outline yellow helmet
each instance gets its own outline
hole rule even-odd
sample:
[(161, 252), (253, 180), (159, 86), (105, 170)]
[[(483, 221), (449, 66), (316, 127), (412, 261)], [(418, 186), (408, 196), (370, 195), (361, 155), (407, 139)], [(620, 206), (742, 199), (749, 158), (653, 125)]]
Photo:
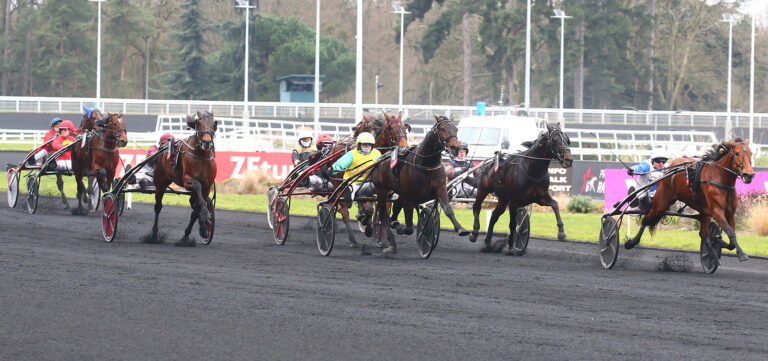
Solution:
[(361, 132), (357, 137), (357, 142), (358, 144), (363, 143), (375, 144), (375, 139), (373, 135), (371, 133), (367, 132)]

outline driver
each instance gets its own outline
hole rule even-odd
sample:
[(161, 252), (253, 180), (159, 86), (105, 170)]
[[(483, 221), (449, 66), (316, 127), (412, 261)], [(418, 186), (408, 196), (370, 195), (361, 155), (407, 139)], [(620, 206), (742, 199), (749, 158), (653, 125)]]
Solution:
[[(316, 143), (317, 151), (313, 153), (309, 158), (310, 164), (314, 164), (330, 151), (335, 143), (331, 135), (323, 133), (324, 134), (319, 134)], [(321, 170), (319, 170), (309, 176), (309, 190), (313, 192), (324, 191), (330, 191), (333, 189), (329, 178), (325, 176)]]
[[(139, 170), (135, 174), (135, 180), (131, 178), (132, 184), (138, 184), (141, 189), (149, 189), (153, 184), (153, 178), (154, 168), (157, 158), (156, 158), (149, 161)], [(159, 138), (159, 143), (150, 147), (147, 151), (145, 155), (147, 158), (156, 153), (158, 149), (165, 145), (166, 142), (175, 140), (174, 136), (170, 134), (164, 134)]]
[[(467, 143), (462, 141), (460, 147), (457, 157), (452, 159), (444, 164), (449, 181), (452, 180), (460, 176), (473, 167), (473, 163), (465, 157), (468, 155), (468, 147)], [(473, 174), (469, 175), (460, 183), (456, 187), (455, 193), (452, 198), (474, 198), (477, 193), (478, 180), (477, 181)]]
[[(629, 176), (638, 175), (637, 183), (639, 187), (645, 186), (660, 178), (665, 173), (661, 170), (665, 168), (668, 157), (662, 149), (654, 149), (651, 154), (650, 158), (632, 167), (628, 168), (627, 172)], [(638, 207), (639, 210), (644, 211), (650, 210), (652, 203), (652, 199), (659, 185), (655, 184), (646, 191), (642, 192), (630, 203), (630, 207)], [(635, 191), (634, 186), (628, 190), (631, 193)]]
[(294, 165), (297, 165), (302, 162), (306, 160), (310, 157), (312, 153), (318, 150), (312, 142), (313, 138), (311, 132), (304, 130), (299, 133), (299, 134), (297, 147), (292, 151), (292, 155), (291, 157)]
[[(48, 154), (52, 151), (52, 146), (50, 143), (48, 146), (35, 154), (34, 157), (28, 160), (28, 164), (31, 165), (35, 164), (39, 166), (43, 164), (47, 158)], [(43, 143), (47, 142), (57, 135), (60, 123), (64, 120), (55, 116), (51, 121), (50, 125), (50, 129), (45, 134), (43, 139)]]
[[(75, 139), (72, 135), (75, 130), (74, 124), (68, 120), (63, 120), (59, 127), (59, 133), (58, 135), (51, 144), (52, 152), (56, 152), (68, 145), (74, 142)], [(48, 170), (65, 171), (72, 171), (71, 158), (71, 151), (68, 150), (62, 154), (56, 159), (55, 166), (53, 162), (48, 164)], [(40, 151), (45, 153), (45, 150)]]

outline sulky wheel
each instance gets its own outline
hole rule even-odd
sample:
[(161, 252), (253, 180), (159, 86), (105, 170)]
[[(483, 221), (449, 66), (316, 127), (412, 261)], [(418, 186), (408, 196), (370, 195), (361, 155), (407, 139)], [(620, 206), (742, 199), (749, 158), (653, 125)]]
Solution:
[(601, 227), (599, 239), (599, 247), (601, 264), (604, 269), (610, 269), (614, 266), (617, 259), (619, 244), (619, 231), (617, 222), (612, 216), (603, 216), (601, 222)]
[(267, 219), (269, 228), (273, 230), (273, 218), (274, 216), (273, 211), (274, 201), (279, 191), (277, 187), (272, 186), (268, 188), (267, 194), (268, 206)]
[(316, 232), (316, 239), (318, 250), (322, 256), (329, 256), (334, 246), (336, 227), (336, 211), (331, 204), (318, 204), (318, 215), (317, 220), (318, 220)]
[(117, 232), (118, 220), (119, 215), (118, 202), (113, 193), (109, 192), (103, 195), (103, 201), (104, 205), (102, 217), (102, 232), (105, 242), (112, 242), (116, 236)]
[(531, 214), (527, 208), (521, 207), (516, 210), (516, 224), (515, 231), (512, 237), (512, 241), (510, 253), (516, 256), (522, 256), (525, 252), (527, 248), (530, 235), (530, 218)]
[(722, 236), (722, 230), (715, 221), (709, 224), (708, 235), (707, 239), (702, 239), (700, 249), (700, 254), (701, 264), (704, 272), (708, 274), (714, 273), (718, 268), (722, 250), (721, 246)]
[(290, 206), (289, 199), (285, 197), (276, 197), (274, 202), (273, 219), (273, 234), (275, 242), (279, 245), (283, 245), (285, 242), (288, 234), (289, 226), (289, 210)]
[(215, 206), (214, 204), (215, 200), (215, 196), (214, 198), (206, 202), (206, 206), (209, 214), (209, 218), (206, 222), (206, 227), (207, 235), (202, 241), (203, 244), (206, 245), (210, 244), (213, 238), (215, 227)]
[[(119, 216), (122, 216), (125, 206), (125, 194), (121, 189), (118, 195), (116, 200), (118, 213)], [(113, 180), (112, 189), (111, 187), (112, 192), (117, 192), (117, 185), (120, 181), (121, 180), (117, 178)], [(126, 172), (130, 169), (130, 165), (126, 165)]]
[(424, 259), (428, 259), (436, 246), (439, 238), (440, 228), (440, 220), (439, 207), (433, 202), (432, 204), (422, 208), (418, 215), (417, 234), (417, 246), (420, 256)]
[(39, 182), (38, 177), (34, 175), (30, 175), (27, 179), (27, 191), (28, 195), (27, 202), (27, 209), (30, 214), (34, 214), (36, 210), (38, 203), (39, 195), (38, 190), (39, 192)]
[(98, 210), (100, 204), (101, 196), (101, 189), (98, 182), (97, 178), (94, 176), (90, 182), (91, 192), (89, 196), (91, 204), (90, 205), (93, 210)]
[(8, 204), (10, 208), (14, 208), (16, 204), (18, 199), (19, 185), (19, 176), (18, 171), (9, 168), (7, 171), (7, 182), (8, 186), (7, 191), (7, 198)]

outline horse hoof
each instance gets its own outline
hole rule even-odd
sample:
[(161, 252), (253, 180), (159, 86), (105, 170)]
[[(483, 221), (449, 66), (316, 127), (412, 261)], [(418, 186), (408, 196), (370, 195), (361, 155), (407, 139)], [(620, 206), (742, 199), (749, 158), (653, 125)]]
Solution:
[(386, 247), (388, 248), (383, 249), (382, 254), (384, 257), (385, 258), (391, 259), (394, 258), (394, 255), (397, 254), (397, 250), (395, 248), (391, 247)]
[(639, 241), (635, 241), (634, 239), (627, 239), (624, 244), (625, 249), (629, 250), (630, 249), (634, 248), (638, 243), (639, 245)]
[(384, 247), (384, 243), (380, 241), (377, 241), (376, 244), (377, 248), (382, 248)]
[(522, 256), (524, 253), (524, 251), (514, 249), (510, 247), (506, 253), (507, 256)]
[(370, 223), (366, 226), (365, 227), (365, 233), (364, 231), (365, 236), (370, 238), (372, 236), (373, 232), (372, 228), (370, 224)]
[(501, 252), (504, 248), (507, 242), (505, 241), (507, 240), (498, 240), (491, 245), (492, 252), (497, 253)]
[[(396, 228), (396, 232), (398, 235), (402, 235), (407, 234), (406, 232), (406, 228), (402, 226), (400, 226)], [(412, 234), (412, 231), (411, 232)]]
[[(464, 236), (470, 235), (471, 231), (467, 230), (463, 228), (461, 228), (457, 231), (458, 233), (458, 235), (463, 237)], [(472, 242), (474, 242), (473, 240)]]
[(481, 248), (481, 252), (486, 253), (491, 253), (495, 252), (494, 248), (488, 243), (487, 243)]
[(749, 257), (745, 254), (743, 253), (739, 255), (739, 261), (741, 262), (749, 260)]
[(476, 242), (477, 238), (477, 234), (472, 233), (469, 237), (469, 241), (473, 243)]
[(350, 248), (352, 249), (356, 249), (360, 248), (360, 244), (355, 240), (350, 240), (349, 245)]
[(143, 237), (142, 240), (144, 243), (153, 244), (159, 244), (164, 243), (165, 239), (166, 238), (164, 233), (159, 233), (161, 234), (149, 234)]
[(62, 209), (69, 209), (70, 206), (67, 200), (66, 199), (62, 199)]
[(558, 232), (557, 239), (558, 237), (558, 241), (563, 242), (567, 240), (566, 234), (563, 230), (563, 232)]
[(395, 220), (390, 223), (390, 227), (393, 228), (398, 228), (400, 226), (400, 222)]

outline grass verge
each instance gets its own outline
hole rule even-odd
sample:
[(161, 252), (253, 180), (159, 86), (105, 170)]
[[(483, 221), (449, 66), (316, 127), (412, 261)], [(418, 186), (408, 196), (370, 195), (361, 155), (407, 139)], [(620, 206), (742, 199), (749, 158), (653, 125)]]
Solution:
[[(679, 230), (659, 230), (652, 236), (647, 231), (642, 238), (641, 245), (678, 249), (698, 250), (700, 243), (698, 233), (681, 226)], [(569, 239), (593, 242), (598, 240), (601, 215), (596, 213), (575, 214), (564, 211), (561, 215)], [(255, 194), (243, 195), (218, 193), (216, 208), (265, 213), (267, 210), (266, 194)], [(531, 220), (531, 234), (536, 237), (557, 238), (557, 228), (554, 213), (534, 210)], [(768, 255), (768, 237), (740, 231), (739, 242), (746, 253), (753, 255)], [(290, 214), (315, 216), (317, 214), (316, 205), (320, 199), (304, 196), (291, 199)], [(471, 229), (473, 222), (472, 210), (465, 207), (456, 207), (455, 212), (457, 220), (466, 228)], [(41, 183), (40, 191), (41, 195), (58, 195), (54, 177), (44, 177)], [(188, 197), (176, 195), (165, 195), (164, 204), (184, 206), (189, 206)], [(509, 216), (505, 213), (498, 221), (494, 231), (501, 233), (508, 232)], [(154, 203), (154, 196), (149, 194), (133, 194), (133, 202)], [(75, 194), (74, 178), (68, 177), (65, 181), (65, 193), (72, 198)], [(26, 196), (26, 185), (22, 176), (20, 187), (19, 204), (23, 204)], [(0, 192), (7, 191), (6, 172), (1, 172)], [(481, 230), (486, 230), (486, 210), (482, 210), (480, 217)], [(441, 227), (452, 228), (449, 219), (443, 214), (441, 218)], [(626, 234), (626, 227), (629, 222), (625, 221), (621, 231), (622, 239)], [(260, 222), (264, 221), (264, 215), (253, 215)], [(638, 228), (634, 223), (630, 229), (635, 233)], [(353, 209), (351, 213), (354, 219), (357, 210)]]

